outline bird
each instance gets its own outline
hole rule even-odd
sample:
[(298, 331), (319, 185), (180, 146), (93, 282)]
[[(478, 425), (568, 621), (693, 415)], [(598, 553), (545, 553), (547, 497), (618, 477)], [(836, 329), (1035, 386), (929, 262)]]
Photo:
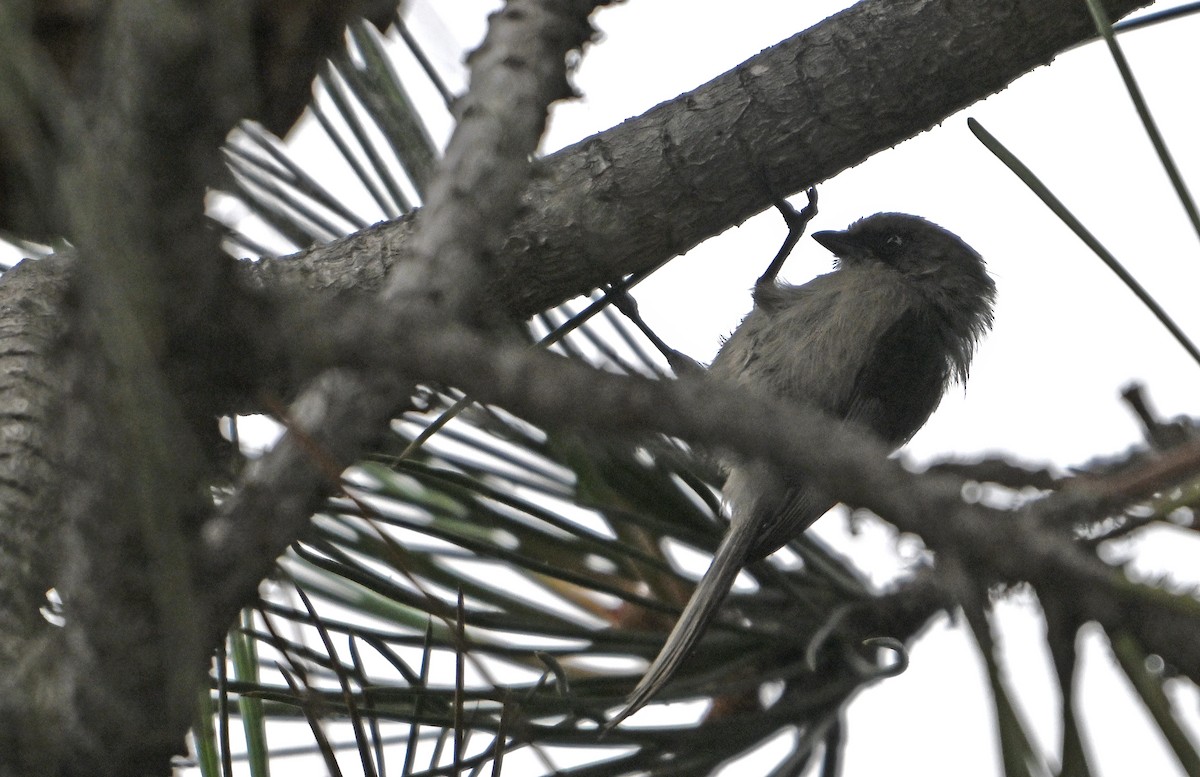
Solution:
[[(816, 232), (812, 238), (835, 256), (834, 269), (799, 286), (778, 281), (778, 271), (808, 216), (783, 210), (790, 226), (789, 240), (753, 289), (753, 309), (723, 344), (708, 369), (709, 377), (739, 387), (751, 402), (756, 394), (802, 403), (869, 431), (893, 450), (907, 442), (926, 422), (951, 384), (965, 384), (976, 347), (992, 326), (996, 287), (981, 256), (955, 234), (917, 215), (881, 212), (858, 220), (844, 230)], [(699, 640), (743, 567), (780, 549), (836, 504), (835, 498), (806, 483), (803, 473), (784, 471), (765, 461), (727, 453), (719, 461), (726, 475), (723, 493), (731, 511), (730, 526), (711, 563), (658, 654), (620, 711), (603, 726), (608, 731), (646, 704), (666, 684)], [(809, 190), (810, 206), (815, 214), (815, 192)]]

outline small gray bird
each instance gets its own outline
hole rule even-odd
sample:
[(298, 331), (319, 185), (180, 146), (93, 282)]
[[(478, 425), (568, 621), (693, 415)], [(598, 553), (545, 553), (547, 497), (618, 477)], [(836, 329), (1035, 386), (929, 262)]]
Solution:
[[(743, 386), (750, 395), (761, 393), (806, 404), (870, 430), (893, 449), (907, 442), (931, 415), (952, 381), (965, 382), (975, 346), (991, 326), (995, 286), (980, 255), (954, 234), (918, 216), (882, 212), (857, 221), (846, 230), (819, 232), (812, 237), (836, 256), (835, 270), (798, 287), (776, 282), (779, 258), (754, 287), (754, 308), (723, 346), (710, 367), (711, 376)], [(806, 485), (802, 474), (782, 471), (764, 462), (731, 455), (721, 462), (728, 473), (724, 493), (732, 508), (731, 527), (668, 639), (619, 714), (605, 725), (609, 729), (643, 706), (668, 681), (704, 631), (742, 567), (770, 554), (798, 535), (836, 503), (834, 499)]]

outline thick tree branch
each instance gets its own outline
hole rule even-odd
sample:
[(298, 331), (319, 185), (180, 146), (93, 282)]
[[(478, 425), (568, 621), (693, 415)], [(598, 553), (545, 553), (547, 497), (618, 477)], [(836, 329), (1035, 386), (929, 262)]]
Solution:
[[(38, 611), (45, 602), (45, 593), (52, 585), (51, 560), (56, 524), (40, 511), (45, 492), (56, 487), (61, 471), (59, 463), (47, 457), (50, 448), (46, 440), (50, 419), (56, 411), (54, 378), (44, 361), (30, 361), (30, 355), (49, 352), (61, 336), (62, 323), (59, 315), (66, 290), (67, 260), (52, 257), (36, 268), (29, 262), (5, 275), (5, 285), (12, 293), (0, 299), (0, 411), (7, 454), (0, 458), (0, 523), (0, 665), (10, 665), (25, 651), (22, 640), (48, 626)], [(38, 293), (30, 293), (30, 285), (35, 285)]]
[(462, 329), (434, 331), (414, 321), (375, 343), (339, 341), (329, 352), (366, 363), (396, 364), (405, 374), (458, 386), (482, 401), (497, 404), (542, 427), (586, 429), (590, 435), (628, 435), (657, 431), (704, 446), (728, 448), (748, 456), (767, 458), (784, 469), (803, 471), (824, 491), (853, 506), (866, 507), (903, 530), (922, 536), (928, 546), (962, 560), (981, 584), (1027, 582), (1038, 588), (1067, 594), (1081, 620), (1095, 620), (1112, 632), (1126, 629), (1136, 634), (1145, 646), (1192, 679), (1200, 682), (1200, 603), (1132, 581), (1079, 546), (1065, 524), (1092, 522), (1161, 488), (1164, 471), (1179, 476), (1200, 471), (1200, 441), (1188, 443), (1115, 482), (1075, 480), (1070, 487), (1023, 510), (1011, 513), (962, 500), (964, 479), (940, 474), (915, 475), (889, 456), (885, 447), (861, 430), (813, 410), (766, 397), (748, 396), (745, 391), (704, 378), (666, 382), (617, 376), (542, 352), (500, 343)]
[(93, 92), (63, 111), (69, 151), (64, 153), (58, 188), (68, 234), (78, 249), (67, 332), (53, 359), (67, 392), (54, 422), (54, 453), (70, 483), (50, 514), (59, 521), (60, 554), (54, 584), (64, 601), (63, 652), (56, 676), (63, 701), (55, 719), (21, 721), (27, 727), (55, 727), (62, 733), (58, 752), (44, 755), (37, 767), (55, 772), (94, 762), (118, 764), (132, 772), (151, 773), (167, 763), (193, 719), (195, 692), (204, 678), (211, 643), (201, 637), (190, 569), (197, 519), (208, 510), (211, 476), (195, 431), (212, 423), (214, 408), (184, 401), (195, 390), (172, 369), (202, 357), (228, 320), (212, 317), (229, 295), (230, 265), (214, 260), (220, 243), (206, 226), (200, 202), (221, 167), (218, 147), (230, 125), (253, 104), (247, 92), (249, 17), (240, 2), (213, 0), (193, 4), (116, 0), (108, 8)]
[[(567, 52), (582, 47), (593, 32), (587, 19), (593, 9), (609, 0), (513, 0), (492, 18), (487, 37), (471, 58), (471, 87), (460, 108), (461, 114), (416, 233), (410, 242), (411, 264), (394, 267), (380, 297), (361, 322), (360, 334), (371, 339), (381, 336), (380, 323), (388, 318), (446, 325), (461, 319), (479, 321), (474, 311), (487, 270), (480, 260), (486, 251), (496, 251), (518, 206), (518, 197), (529, 179), (529, 159), (541, 137), (549, 104), (568, 95), (565, 59)], [(217, 520), (221, 538), (208, 558), (221, 567), (202, 569), (197, 580), (218, 580), (222, 585), (212, 590), (212, 627), (223, 631), (270, 571), (276, 557), (297, 537), (322, 499), (336, 488), (340, 471), (356, 459), (410, 392), (413, 384), (379, 378), (375, 370), (360, 373), (328, 372), (306, 390), (293, 408), (290, 431), (265, 458), (253, 464)]]
[[(954, 112), (1001, 89), (1031, 69), (1049, 63), (1061, 51), (1094, 37), (1094, 29), (1081, 0), (955, 0), (867, 0), (765, 51), (706, 84), (544, 159), (524, 199), (524, 211), (514, 224), (492, 279), (492, 303), (519, 320), (628, 273), (651, 268), (771, 206), (764, 176), (777, 193), (800, 191), (939, 123)], [(246, 272), (267, 285), (322, 291), (376, 283), (402, 252), (412, 221), (377, 225), (348, 238), (290, 257), (247, 267)], [(1115, 0), (1105, 4), (1114, 19), (1148, 3), (1144, 0)]]
[(0, 415), (3, 419), (3, 452), (0, 461), (0, 678), (0, 776), (9, 774), (8, 764), (24, 764), (52, 756), (59, 729), (38, 724), (58, 719), (63, 704), (57, 679), (60, 631), (49, 624), (40, 611), (47, 603), (46, 592), (52, 587), (62, 523), (47, 508), (48, 496), (62, 488), (63, 469), (48, 440), (61, 397), (47, 357), (63, 334), (62, 308), (66, 292), (69, 261), (64, 257), (52, 257), (36, 264), (28, 262), (6, 273), (0, 304)]

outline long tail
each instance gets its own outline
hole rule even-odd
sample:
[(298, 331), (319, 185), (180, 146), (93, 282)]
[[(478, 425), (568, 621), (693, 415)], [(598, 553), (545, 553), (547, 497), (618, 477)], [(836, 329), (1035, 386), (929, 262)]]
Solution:
[(745, 563), (749, 550), (753, 543), (756, 527), (749, 521), (735, 521), (720, 545), (708, 570), (693, 594), (659, 653), (627, 700), (623, 709), (603, 726), (605, 731), (610, 730), (642, 707), (667, 683), (698, 641)]

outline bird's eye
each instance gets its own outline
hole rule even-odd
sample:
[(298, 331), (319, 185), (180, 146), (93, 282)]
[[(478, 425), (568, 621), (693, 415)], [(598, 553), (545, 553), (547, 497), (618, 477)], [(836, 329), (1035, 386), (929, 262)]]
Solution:
[(903, 244), (903, 238), (897, 234), (892, 234), (885, 239), (885, 245), (888, 249), (893, 250), (900, 248)]

